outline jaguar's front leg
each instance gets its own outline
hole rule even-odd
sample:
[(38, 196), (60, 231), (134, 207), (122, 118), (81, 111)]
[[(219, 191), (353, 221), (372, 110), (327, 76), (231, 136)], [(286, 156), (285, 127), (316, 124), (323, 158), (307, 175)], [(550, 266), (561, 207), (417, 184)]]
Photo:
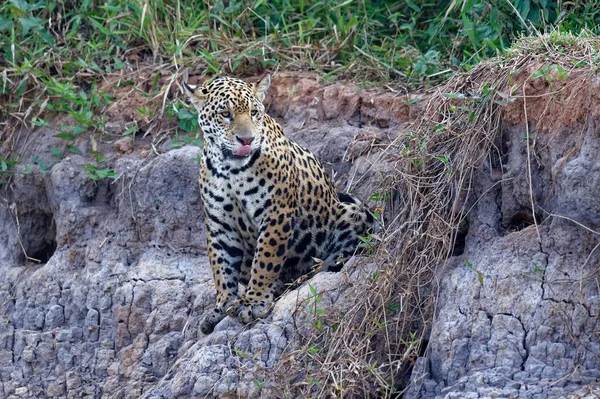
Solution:
[(233, 232), (229, 232), (226, 234), (218, 234), (219, 230), (215, 226), (211, 227), (211, 223), (207, 223), (207, 242), (208, 254), (217, 294), (216, 299), (216, 305), (214, 309), (206, 315), (200, 325), (201, 331), (205, 334), (211, 333), (216, 325), (226, 316), (227, 309), (233, 306), (238, 298), (238, 286), (240, 270), (243, 258), (243, 251), (239, 240)]
[(237, 315), (241, 322), (248, 323), (256, 319), (262, 318), (267, 315), (276, 296), (280, 293), (282, 284), (279, 279), (280, 272), (288, 254), (288, 245), (292, 232), (292, 221), (293, 213), (292, 209), (277, 207), (274, 212), (270, 212), (262, 222), (252, 264), (250, 278), (244, 297), (240, 299), (235, 307), (231, 310), (230, 314)]

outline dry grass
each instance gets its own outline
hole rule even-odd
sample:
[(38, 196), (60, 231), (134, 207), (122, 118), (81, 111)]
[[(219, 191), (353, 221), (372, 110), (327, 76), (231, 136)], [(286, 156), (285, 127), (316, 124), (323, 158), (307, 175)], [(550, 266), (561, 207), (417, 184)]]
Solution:
[[(299, 397), (395, 397), (405, 391), (414, 361), (425, 347), (434, 317), (439, 283), (445, 264), (452, 253), (461, 222), (476, 199), (471, 197), (473, 176), (485, 162), (499, 169), (500, 151), (495, 144), (501, 131), (501, 107), (523, 93), (523, 87), (531, 79), (556, 79), (555, 74), (539, 74), (540, 66), (549, 66), (548, 71), (563, 69), (566, 77), (576, 69), (591, 73), (598, 61), (598, 39), (552, 33), (522, 40), (505, 56), (481, 64), (469, 72), (456, 76), (444, 85), (430, 92), (422, 118), (411, 125), (393, 142), (381, 156), (393, 169), (381, 184), (381, 192), (393, 191), (394, 201), (387, 213), (387, 228), (375, 256), (364, 260), (374, 264), (378, 270), (350, 288), (349, 302), (355, 305), (345, 314), (334, 314), (335, 309), (329, 310), (320, 331), (300, 336), (301, 348), (287, 354), (272, 374), (274, 391), (280, 396)], [(321, 350), (311, 353), (305, 349), (316, 346)]]

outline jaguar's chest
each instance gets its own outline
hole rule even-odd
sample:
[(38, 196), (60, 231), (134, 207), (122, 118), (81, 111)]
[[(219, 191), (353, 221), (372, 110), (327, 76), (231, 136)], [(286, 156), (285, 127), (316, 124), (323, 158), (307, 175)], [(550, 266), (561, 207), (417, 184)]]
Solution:
[(271, 207), (273, 203), (271, 191), (268, 190), (268, 186), (265, 179), (248, 173), (247, 175), (237, 176), (231, 179), (231, 188), (228, 193), (234, 203), (235, 213), (239, 216), (243, 216), (249, 222), (256, 225), (260, 224), (266, 211)]
[(204, 201), (222, 209), (221, 216), (226, 219), (231, 219), (240, 224), (242, 228), (251, 226), (258, 227), (265, 213), (273, 202), (272, 197), (273, 193), (272, 182), (266, 177), (261, 176), (253, 169), (235, 173), (226, 174), (214, 171), (206, 167), (202, 172), (201, 184)]

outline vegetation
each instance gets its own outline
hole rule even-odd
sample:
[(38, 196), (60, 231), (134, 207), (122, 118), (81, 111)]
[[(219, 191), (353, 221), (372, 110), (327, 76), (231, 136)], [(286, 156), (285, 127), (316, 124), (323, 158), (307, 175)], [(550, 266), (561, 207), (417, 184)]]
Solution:
[[(555, 26), (565, 30), (598, 29), (600, 13), (597, 1), (571, 2), (535, 0), (491, 1), (457, 0), (440, 2), (407, 0), (391, 1), (349, 0), (345, 1), (247, 0), (227, 1), (163, 0), (148, 2), (137, 0), (80, 1), (58, 0), (53, 1), (11, 0), (0, 6), (1, 95), (0, 120), (15, 119), (27, 125), (42, 111), (66, 112), (78, 117), (82, 125), (89, 129), (102, 129), (101, 111), (108, 98), (96, 89), (104, 75), (120, 70), (152, 66), (174, 72), (181, 66), (196, 66), (200, 73), (225, 73), (240, 74), (257, 73), (266, 68), (308, 68), (320, 71), (326, 76), (337, 76), (412, 85), (426, 84), (459, 68), (467, 68), (507, 47), (514, 37), (524, 32)], [(160, 93), (163, 83), (156, 74), (151, 95)]]
[[(259, 73), (266, 69), (310, 69), (320, 71), (325, 78), (347, 78), (367, 84), (381, 82), (398, 86), (416, 87), (436, 83), (460, 69), (469, 69), (479, 61), (504, 49), (521, 33), (555, 26), (562, 30), (598, 29), (600, 21), (599, 1), (571, 2), (536, 0), (493, 1), (457, 0), (440, 2), (407, 0), (387, 1), (349, 0), (345, 1), (249, 0), (223, 1), (175, 0), (142, 1), (138, 0), (76, 1), (8, 0), (0, 6), (0, 162), (0, 184), (21, 161), (21, 152), (15, 131), (21, 127), (47, 126), (53, 115), (65, 114), (71, 117), (63, 124), (53, 127), (57, 137), (65, 141), (61, 148), (51, 149), (57, 160), (71, 153), (82, 153), (75, 143), (92, 134), (102, 138), (107, 137), (105, 111), (114, 102), (113, 87), (131, 86), (152, 101), (138, 111), (142, 124), (136, 122), (116, 134), (133, 135), (150, 132), (165, 115), (176, 122), (174, 145), (181, 145), (198, 131), (195, 116), (177, 101), (170, 106), (173, 85), (183, 67), (191, 67), (199, 74), (226, 73), (240, 75)], [(114, 75), (130, 77), (108, 86), (106, 78)]]

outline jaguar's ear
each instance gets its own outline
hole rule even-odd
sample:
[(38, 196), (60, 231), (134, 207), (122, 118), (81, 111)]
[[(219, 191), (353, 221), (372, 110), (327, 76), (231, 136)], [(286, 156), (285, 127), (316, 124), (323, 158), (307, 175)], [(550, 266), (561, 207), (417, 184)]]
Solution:
[(262, 79), (253, 85), (255, 94), (259, 101), (263, 102), (268, 88), (269, 88), (271, 82), (271, 78), (269, 74), (266, 74)]
[(183, 87), (187, 97), (194, 107), (199, 110), (203, 107), (206, 101), (206, 89), (196, 85), (188, 84), (188, 73), (186, 69), (183, 74)]

